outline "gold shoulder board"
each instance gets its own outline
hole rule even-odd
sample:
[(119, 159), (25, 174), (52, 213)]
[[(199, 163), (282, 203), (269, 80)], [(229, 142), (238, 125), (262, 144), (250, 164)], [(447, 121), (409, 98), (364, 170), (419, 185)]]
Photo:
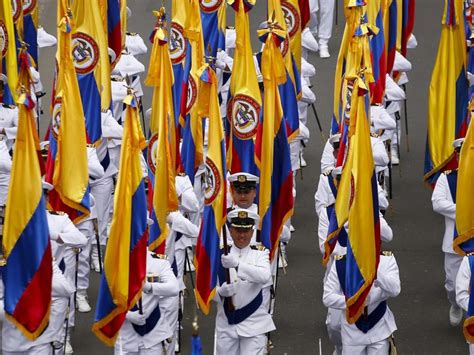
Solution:
[(381, 255), (386, 256), (393, 256), (393, 253), (390, 251), (383, 251), (382, 250)]
[(152, 253), (152, 257), (158, 259), (166, 260), (169, 258), (166, 255), (162, 254), (160, 254)]

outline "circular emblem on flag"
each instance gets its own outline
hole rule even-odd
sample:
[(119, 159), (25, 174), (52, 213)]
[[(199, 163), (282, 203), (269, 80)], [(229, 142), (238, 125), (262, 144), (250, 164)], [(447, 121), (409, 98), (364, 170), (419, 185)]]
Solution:
[(8, 49), (8, 43), (9, 41), (7, 29), (5, 24), (2, 19), (1, 21), (0, 19), (0, 49), (2, 57), (5, 57)]
[(197, 86), (195, 81), (193, 77), (191, 75), (189, 76), (187, 92), (186, 110), (186, 114), (188, 114), (191, 110), (196, 101), (197, 95)]
[(281, 4), (282, 9), (285, 20), (287, 26), (288, 34), (292, 37), (296, 34), (301, 25), (301, 23), (299, 13), (295, 6), (290, 3), (283, 1)]
[(214, 201), (218, 194), (221, 187), (222, 182), (217, 167), (214, 162), (210, 159), (206, 157), (205, 170), (206, 168), (205, 175), (205, 204), (208, 205)]
[(12, 0), (12, 5), (13, 19), (15, 23), (16, 23), (20, 16), (22, 7), (22, 0)]
[(62, 100), (59, 98), (54, 101), (54, 103), (52, 117), (51, 128), (54, 139), (58, 139), (59, 133), (60, 124), (60, 120), (62, 104)]
[(154, 176), (156, 169), (156, 158), (158, 143), (158, 133), (155, 133), (150, 139), (148, 144), (147, 155), (147, 162), (149, 167), (153, 174)]
[(35, 6), (36, 6), (37, 0), (23, 0), (23, 14), (26, 15), (30, 13), (34, 10)]
[(187, 44), (183, 31), (183, 27), (175, 22), (171, 22), (170, 37), (169, 45), (170, 53), (170, 57), (173, 64), (177, 64), (182, 62), (186, 56)]
[(223, 2), (223, 0), (200, 0), (200, 7), (203, 12), (210, 13), (217, 11)]
[(99, 49), (97, 44), (95, 40), (90, 36), (82, 32), (78, 32), (72, 36), (72, 52), (74, 63), (75, 69), (78, 74), (86, 74), (92, 72), (95, 68), (98, 62), (99, 58)]
[(289, 36), (286, 36), (284, 41), (280, 43), (280, 50), (283, 57), (285, 57), (289, 49)]
[(232, 117), (233, 133), (240, 139), (245, 140), (253, 138), (257, 131), (260, 114), (260, 106), (256, 100), (249, 96), (239, 94), (234, 97), (230, 103), (229, 109), (233, 111), (228, 112), (229, 121)]

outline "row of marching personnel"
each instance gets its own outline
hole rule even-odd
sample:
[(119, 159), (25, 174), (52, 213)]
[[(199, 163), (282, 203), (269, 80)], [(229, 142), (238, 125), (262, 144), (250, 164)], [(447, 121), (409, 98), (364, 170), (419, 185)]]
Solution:
[[(147, 53), (147, 46), (139, 34), (126, 32), (125, 48), (111, 71), (110, 82), (112, 103), (110, 109), (102, 111), (100, 117), (101, 140), (96, 144), (87, 144), (87, 158), (89, 177), (90, 215), (76, 224), (72, 215), (55, 209), (52, 205), (58, 198), (48, 167), (57, 149), (60, 124), (60, 104), (54, 102), (51, 122), (45, 139), (39, 145), (47, 169), (42, 181), (43, 196), (48, 206), (46, 213), (53, 263), (51, 307), (48, 323), (34, 341), (27, 338), (12, 317), (6, 317), (2, 307), (2, 353), (10, 355), (74, 353), (72, 344), (82, 341), (75, 338), (74, 327), (82, 323), (81, 314), (93, 311), (88, 298), (96, 298), (90, 290), (91, 271), (104, 275), (104, 262), (115, 211), (114, 200), (120, 172), (122, 148), (126, 119), (130, 119), (130, 102), (124, 103), (132, 92), (142, 116), (142, 128), (149, 127), (152, 110), (143, 110), (142, 99), (144, 94), (140, 75), (146, 70), (138, 58)], [(289, 219), (282, 228), (275, 257), (270, 261), (270, 251), (262, 245), (257, 229), (259, 224), (258, 202), (259, 176), (246, 172), (227, 173), (226, 225), (221, 236), (224, 246), (218, 254), (219, 260), (218, 281), (213, 298), (217, 304), (215, 353), (248, 354), (267, 353), (271, 343), (269, 333), (275, 330), (273, 313), (279, 268), (287, 268), (286, 247), (294, 230)], [(147, 251), (146, 260), (146, 279), (143, 285), (140, 300), (124, 315), (123, 324), (113, 345), (117, 354), (168, 354), (181, 351), (181, 335), (185, 294), (195, 294), (195, 290), (186, 292), (186, 285), (195, 288), (193, 254), (200, 232), (205, 204), (205, 196), (212, 186), (212, 175), (203, 163), (194, 174), (192, 184), (189, 175), (180, 172), (174, 179), (178, 208), (166, 216), (166, 223), (169, 230), (163, 254)], [(306, 164), (302, 154), (310, 132), (306, 126), (308, 107), (316, 102), (310, 80), (316, 73), (314, 66), (307, 61), (309, 53), (318, 50), (318, 43), (307, 29), (304, 33), (301, 77), (303, 98), (298, 102), (299, 136), (291, 142), (288, 157), (293, 175)], [(20, 110), (16, 105), (2, 104), (0, 111), (0, 211), (5, 213)], [(214, 59), (220, 83), (221, 112), (224, 122), (227, 114), (227, 99), (230, 94), (230, 78), (224, 74), (231, 73), (237, 34), (235, 28), (226, 28), (226, 50), (218, 52)], [(41, 98), (44, 94), (39, 74), (32, 65), (29, 69), (33, 85), (30, 92), (38, 110), (33, 112), (38, 124), (41, 111)], [(38, 34), (38, 47), (43, 48), (56, 45), (56, 39), (41, 28)], [(142, 178), (148, 178), (150, 168), (156, 161), (140, 154)], [(255, 72), (263, 95), (263, 77), (259, 62), (254, 56)], [(209, 123), (206, 125), (203, 149), (207, 150)], [(3, 73), (0, 88), (7, 90), (8, 79)], [(116, 62), (116, 53), (109, 48), (109, 61)], [(85, 52), (78, 51), (75, 61), (82, 59)], [(0, 301), (4, 302), (3, 281), (0, 290)], [(148, 217), (148, 228), (154, 221)], [(297, 193), (293, 186), (293, 197)]]
[[(392, 30), (382, 19), (395, 4), (386, 6), (375, 3), (346, 6), (346, 27), (340, 50), (335, 79), (335, 108), (331, 133), (325, 144), (321, 158), (321, 173), (314, 198), (316, 215), (318, 219), (317, 233), (319, 249), (323, 257), (324, 272), (322, 301), (327, 310), (326, 326), (329, 339), (333, 347), (333, 354), (396, 354), (395, 338), (394, 334), (397, 329), (394, 315), (389, 306), (389, 300), (398, 296), (401, 291), (400, 276), (395, 254), (388, 250), (394, 235), (389, 223), (391, 217), (389, 206), (392, 195), (392, 168), (401, 164), (402, 116), (407, 121), (407, 88), (412, 65), (407, 58), (408, 51), (417, 48), (417, 41), (411, 30), (402, 35), (406, 37), (403, 50), (399, 47), (391, 54), (383, 51), (391, 46), (383, 37)], [(371, 193), (364, 195), (365, 201), (357, 203), (357, 195), (363, 196), (361, 175), (368, 179), (372, 176)], [(363, 56), (362, 43), (370, 48), (371, 60)], [(415, 14), (403, 13), (409, 23)], [(355, 66), (351, 69), (343, 66), (349, 62)], [(364, 219), (363, 214), (370, 215), (371, 220)], [(363, 208), (365, 212), (358, 213), (357, 208)], [(362, 142), (366, 142), (365, 150), (361, 148)]]

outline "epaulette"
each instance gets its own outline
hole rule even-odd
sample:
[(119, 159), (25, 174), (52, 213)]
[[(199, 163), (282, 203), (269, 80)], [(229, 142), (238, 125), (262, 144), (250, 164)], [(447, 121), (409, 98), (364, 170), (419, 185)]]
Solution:
[(393, 256), (393, 252), (389, 251), (381, 251), (381, 255), (386, 256)]
[(257, 244), (255, 245), (250, 245), (251, 249), (260, 251), (264, 251), (268, 249), (262, 244)]
[(168, 260), (168, 259), (167, 255), (161, 254), (152, 253), (151, 256), (156, 259)]
[(131, 36), (135, 36), (138, 34), (135, 32), (131, 32), (127, 31), (126, 34), (127, 35)]
[(65, 212), (61, 211), (57, 211), (49, 210), (47, 211), (52, 215), (58, 215), (62, 216), (65, 215)]
[(17, 107), (14, 105), (7, 105), (9, 104), (2, 103), (2, 106), (9, 109), (14, 109)]
[(324, 176), (330, 176), (332, 174), (332, 170), (334, 169), (330, 169), (324, 172), (323, 173)]
[(378, 138), (381, 136), (379, 134), (372, 132), (371, 131), (370, 136), (374, 138)]
[(181, 172), (177, 174), (178, 176), (182, 177), (186, 176), (186, 173), (182, 172)]
[(453, 173), (457, 172), (458, 169), (454, 169), (450, 170), (446, 170), (443, 172), (445, 175), (449, 175)]
[(334, 258), (334, 260), (342, 260), (347, 256), (345, 255), (335, 255)]
[(119, 82), (123, 81), (123, 77), (114, 75), (115, 76), (111, 76), (111, 81), (118, 82)]

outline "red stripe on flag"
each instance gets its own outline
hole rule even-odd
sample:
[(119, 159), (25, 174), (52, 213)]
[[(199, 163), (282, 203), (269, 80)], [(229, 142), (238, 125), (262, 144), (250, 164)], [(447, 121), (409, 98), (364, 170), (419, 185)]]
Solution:
[(49, 241), (45, 251), (40, 265), (18, 302), (15, 308), (13, 315), (15, 322), (20, 324), (26, 328), (29, 332), (34, 333), (39, 330), (41, 333), (49, 320), (48, 313), (51, 303), (51, 297), (52, 289), (51, 282), (44, 282), (48, 280), (52, 280), (52, 255)]

